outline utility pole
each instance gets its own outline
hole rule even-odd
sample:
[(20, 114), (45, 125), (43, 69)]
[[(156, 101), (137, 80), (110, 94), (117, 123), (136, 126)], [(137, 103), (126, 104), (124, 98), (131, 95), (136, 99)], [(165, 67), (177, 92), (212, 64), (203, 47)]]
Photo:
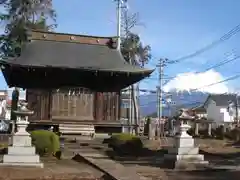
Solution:
[(239, 125), (239, 120), (238, 115), (239, 117), (238, 113), (239, 105), (238, 99), (238, 95), (236, 92), (236, 101), (235, 105), (236, 109), (236, 122), (238, 127)]
[(122, 8), (126, 7), (122, 5), (128, 1), (126, 0), (115, 0), (113, 1), (117, 2), (117, 35), (118, 39), (117, 44), (117, 48), (120, 52), (121, 44), (121, 34), (122, 18)]
[(159, 82), (159, 86), (157, 88), (157, 94), (158, 98), (157, 96), (158, 106), (157, 111), (158, 117), (157, 138), (160, 139), (160, 137), (164, 136), (165, 132), (164, 134), (164, 125), (162, 121), (161, 121), (163, 114), (163, 108), (162, 110), (163, 104), (162, 106), (163, 98), (163, 89), (162, 91), (163, 87), (162, 88), (163, 84), (163, 78), (164, 66), (166, 66), (166, 61), (167, 63), (168, 59), (161, 59), (163, 58), (159, 59), (159, 64), (157, 65), (159, 72), (158, 80)]
[(172, 101), (172, 94), (167, 94), (166, 98), (166, 102), (168, 107), (168, 129), (169, 135), (174, 135), (174, 129), (173, 118), (171, 117), (172, 115), (171, 113), (172, 105), (175, 105), (175, 101)]
[[(121, 50), (121, 35), (122, 29), (121, 31), (122, 23), (122, 9), (125, 8), (126, 8), (125, 3), (127, 3), (127, 0), (115, 0), (113, 1), (117, 2), (117, 35), (118, 39), (117, 44), (117, 48), (120, 52)], [(129, 115), (128, 124), (130, 128), (129, 130), (131, 134), (132, 132), (133, 119), (137, 117), (134, 116), (133, 109), (133, 94), (134, 86), (132, 85), (130, 86), (129, 87)], [(123, 35), (127, 36), (128, 35), (129, 29), (128, 24), (124, 26), (125, 28), (124, 30), (126, 34)], [(132, 64), (132, 60), (129, 52), (129, 63)], [(123, 15), (127, 17), (127, 11), (125, 11)], [(133, 22), (129, 22), (132, 25)], [(127, 23), (129, 23), (128, 22), (124, 22)]]
[(113, 0), (117, 2), (117, 35), (118, 39), (117, 44), (117, 49), (120, 50), (121, 40), (121, 8), (122, 10), (121, 5), (123, 2), (122, 0)]

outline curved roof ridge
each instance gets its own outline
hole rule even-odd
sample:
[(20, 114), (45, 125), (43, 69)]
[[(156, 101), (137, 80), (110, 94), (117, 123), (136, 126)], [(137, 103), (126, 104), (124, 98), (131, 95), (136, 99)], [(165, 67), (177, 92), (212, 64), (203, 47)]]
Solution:
[(117, 47), (117, 43), (118, 39), (117, 37), (105, 37), (95, 36), (76, 34), (60, 33), (44, 31), (32, 30), (27, 32), (27, 36), (29, 41), (37, 40), (48, 41), (65, 42), (80, 43), (84, 44), (103, 45), (108, 46), (114, 49), (118, 48)]

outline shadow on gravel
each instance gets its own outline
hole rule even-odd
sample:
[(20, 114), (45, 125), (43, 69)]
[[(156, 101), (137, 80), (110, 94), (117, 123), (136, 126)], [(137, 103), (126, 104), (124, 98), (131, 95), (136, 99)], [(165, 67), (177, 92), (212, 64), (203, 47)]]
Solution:
[(240, 152), (232, 153), (211, 153), (204, 151), (201, 150), (200, 153), (204, 155), (206, 160), (210, 161), (210, 162), (215, 164), (218, 165), (227, 165), (236, 166), (240, 166)]
[(103, 173), (105, 173), (100, 179), (98, 180), (116, 180), (109, 175), (107, 174), (105, 172), (100, 169), (95, 165), (91, 163), (88, 162), (90, 161), (85, 160), (83, 157), (78, 154), (77, 154), (71, 159), (77, 162), (84, 163), (85, 163), (95, 168)]
[(240, 152), (232, 153), (211, 153), (201, 150), (200, 149), (200, 154), (202, 154), (209, 158), (215, 158), (213, 157), (218, 158), (227, 159), (231, 158), (231, 159), (233, 158), (240, 157)]
[(184, 171), (165, 171), (170, 180), (176, 180), (225, 180), (229, 179), (234, 180), (238, 180), (239, 178), (240, 172), (238, 171), (231, 171), (223, 169), (216, 169), (218, 170), (212, 169), (207, 169), (205, 170)]
[(102, 150), (104, 148), (100, 147), (92, 147), (93, 149), (98, 150)]
[(159, 160), (163, 159), (163, 157), (166, 152), (165, 150), (152, 151), (147, 149), (144, 149), (145, 153), (138, 156), (128, 155), (120, 155), (115, 152), (116, 151), (110, 150), (106, 150), (105, 153), (109, 158), (120, 163), (124, 165), (136, 165), (145, 166), (160, 167), (160, 165)]

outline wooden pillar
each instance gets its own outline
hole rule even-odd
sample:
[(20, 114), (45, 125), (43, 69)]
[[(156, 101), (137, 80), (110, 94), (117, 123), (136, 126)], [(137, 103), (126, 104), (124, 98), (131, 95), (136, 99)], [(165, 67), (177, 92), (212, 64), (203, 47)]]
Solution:
[(120, 120), (120, 111), (121, 113), (120, 106), (120, 101), (121, 103), (120, 98), (120, 93), (118, 93), (120, 92), (116, 93), (115, 102), (115, 106), (116, 116), (116, 120)]

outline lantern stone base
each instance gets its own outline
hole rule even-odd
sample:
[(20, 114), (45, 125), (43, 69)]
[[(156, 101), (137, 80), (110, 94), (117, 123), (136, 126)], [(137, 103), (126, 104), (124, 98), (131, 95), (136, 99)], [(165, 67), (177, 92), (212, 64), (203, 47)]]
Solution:
[(13, 140), (13, 145), (8, 147), (8, 154), (5, 154), (3, 157), (3, 163), (0, 164), (0, 165), (5, 166), (30, 166), (39, 167), (43, 168), (43, 163), (40, 162), (40, 158), (39, 155), (36, 154), (36, 150), (34, 146), (32, 146), (31, 138), (28, 132), (25, 131), (25, 129), (28, 123), (23, 123), (19, 122), (18, 125), (21, 125), (17, 127), (19, 131), (14, 135), (13, 134), (12, 142)]
[(173, 168), (188, 168), (194, 166), (194, 168), (202, 168), (206, 167), (207, 164), (208, 166), (208, 161), (204, 161), (204, 156), (205, 155), (199, 154), (199, 149), (200, 148), (196, 147), (195, 148), (194, 139), (185, 132), (189, 128), (188, 125), (183, 125), (180, 127), (181, 131), (181, 135), (175, 137), (175, 141), (174, 146), (168, 149), (168, 154), (165, 154), (164, 159), (164, 163), (169, 166)]
[(204, 160), (204, 155), (200, 154), (199, 153), (199, 148), (197, 147), (173, 147), (168, 150), (168, 154), (165, 154), (164, 157), (164, 163), (172, 168), (180, 169), (197, 168), (205, 168), (209, 163), (209, 162)]

